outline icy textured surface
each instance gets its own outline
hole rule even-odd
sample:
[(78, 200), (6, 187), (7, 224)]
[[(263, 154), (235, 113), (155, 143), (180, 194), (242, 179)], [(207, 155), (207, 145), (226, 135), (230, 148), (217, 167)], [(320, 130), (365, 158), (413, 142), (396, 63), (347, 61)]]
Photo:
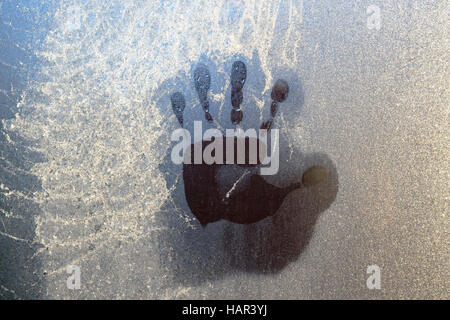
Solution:
[[(366, 26), (366, 9), (372, 1), (273, 1), (91, 1), (4, 1), (0, 2), (0, 101), (1, 105), (0, 230), (1, 259), (0, 294), (5, 297), (86, 298), (407, 298), (433, 297), (448, 298), (448, 258), (444, 230), (448, 223), (448, 41), (447, 1), (382, 1), (382, 30), (369, 30)], [(318, 159), (298, 158), (298, 153), (324, 152), (337, 165), (340, 188), (336, 202), (319, 217), (307, 249), (276, 273), (249, 273), (235, 268), (248, 245), (256, 251), (260, 241), (271, 241), (272, 220), (247, 228), (219, 222), (203, 230), (182, 203), (181, 167), (167, 162), (171, 133), (179, 124), (170, 107), (169, 93), (176, 89), (186, 93), (186, 128), (191, 128), (193, 120), (204, 119), (190, 76), (197, 61), (207, 64), (212, 74), (211, 113), (226, 128), (230, 109), (228, 86), (230, 65), (236, 57), (247, 62), (249, 77), (244, 93), (244, 122), (246, 128), (257, 127), (269, 113), (270, 88), (278, 77), (286, 78), (293, 90), (275, 125), (282, 130), (282, 157), (290, 161), (273, 182), (281, 185)], [(383, 291), (366, 290), (366, 267), (377, 263), (383, 271)], [(82, 267), (82, 290), (72, 291), (66, 287), (68, 264)], [(281, 216), (294, 209), (298, 195), (287, 200)], [(295, 108), (304, 95), (302, 110)]]

